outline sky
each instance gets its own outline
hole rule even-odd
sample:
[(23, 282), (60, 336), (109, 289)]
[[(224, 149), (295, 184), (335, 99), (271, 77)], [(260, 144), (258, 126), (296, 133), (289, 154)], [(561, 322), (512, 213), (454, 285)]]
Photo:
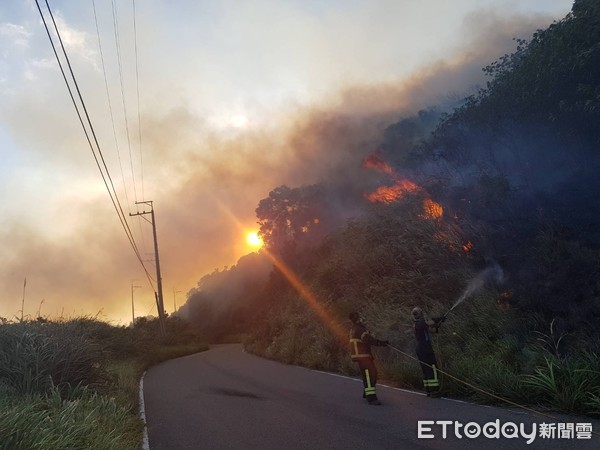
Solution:
[[(277, 185), (301, 186), (334, 176), (357, 177), (361, 158), (374, 149), (384, 127), (415, 111), (436, 104), (449, 96), (463, 96), (486, 81), (480, 68), (515, 48), (514, 37), (529, 38), (534, 31), (566, 16), (573, 1), (559, 0), (367, 0), (218, 0), (141, 0), (49, 0), (53, 13), (125, 214), (144, 211), (135, 201), (154, 201), (166, 311), (171, 313), (203, 275), (232, 264), (253, 250), (246, 241), (246, 233), (256, 229), (255, 208)], [(136, 316), (156, 313), (153, 291), (123, 231), (82, 130), (34, 1), (0, 2), (0, 317), (50, 317), (94, 316), (121, 325), (131, 321), (132, 285)], [(155, 270), (151, 225), (138, 216), (130, 217), (130, 226), (150, 274)]]

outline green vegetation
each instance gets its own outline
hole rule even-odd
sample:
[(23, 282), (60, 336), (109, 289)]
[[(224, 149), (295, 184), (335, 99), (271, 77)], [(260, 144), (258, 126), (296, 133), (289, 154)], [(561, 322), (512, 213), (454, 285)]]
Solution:
[[(487, 280), (450, 314), (433, 341), (441, 368), (456, 378), (442, 377), (444, 393), (487, 403), (501, 403), (496, 397), (572, 413), (600, 416), (600, 176), (600, 3), (596, 0), (575, 0), (572, 11), (564, 19), (536, 32), (529, 41), (518, 39), (516, 51), (497, 60), (484, 69), (490, 80), (483, 88), (443, 115), (436, 107), (403, 119), (383, 130), (375, 158), (378, 180), (326, 180), (316, 185), (296, 187), (278, 186), (258, 204), (257, 215), (266, 250), (240, 259), (236, 266), (204, 276), (181, 311), (206, 341), (242, 339), (249, 351), (288, 363), (349, 374), (355, 373), (344, 339), (332, 330), (348, 328), (348, 312), (359, 311), (375, 336), (388, 340), (406, 356), (387, 348), (376, 349), (381, 377), (403, 387), (422, 388), (420, 368), (414, 358), (414, 341), (410, 309), (420, 305), (429, 317), (444, 314), (482, 270), (497, 265), (504, 270), (505, 280)], [(137, 385), (143, 371), (156, 363), (207, 348), (183, 321), (169, 318), (167, 339), (160, 340), (156, 321), (140, 320), (134, 328), (115, 327), (92, 319), (0, 324), (0, 449), (126, 448), (139, 448), (142, 425), (137, 417)], [(366, 200), (369, 188), (388, 187), (389, 193), (382, 202)], [(481, 387), (495, 396), (489, 396), (455, 379)]]
[[(332, 329), (349, 327), (348, 312), (360, 311), (373, 334), (414, 356), (414, 340), (409, 313), (412, 306), (421, 306), (429, 317), (444, 314), (455, 302), (472, 280), (489, 266), (502, 267), (505, 280), (488, 280), (451, 313), (433, 342), (443, 371), (505, 399), (581, 414), (598, 415), (600, 398), (600, 306), (600, 176), (600, 126), (600, 6), (596, 0), (575, 0), (572, 12), (546, 29), (537, 31), (529, 41), (518, 39), (516, 51), (485, 67), (489, 83), (454, 109), (441, 114), (439, 106), (405, 118), (385, 129), (364, 173), (380, 177), (375, 180), (324, 180), (316, 186), (277, 187), (258, 205), (257, 214), (266, 250), (242, 261), (235, 267), (204, 277), (186, 305), (187, 317), (209, 340), (244, 334), (247, 349), (281, 361), (327, 370), (353, 373), (346, 346)], [(422, 388), (417, 362), (389, 349), (376, 349), (382, 377), (405, 387)], [(500, 401), (446, 376), (442, 386), (446, 394), (494, 404)], [(251, 271), (275, 260), (285, 264), (304, 287), (300, 290), (280, 266), (254, 277)], [(382, 200), (365, 198), (378, 187), (389, 188)], [(225, 286), (228, 294), (226, 303), (221, 301)]]
[(589, 369), (598, 363), (598, 355), (592, 352), (583, 354), (576, 358), (565, 360), (558, 360), (554, 358), (547, 357), (544, 365), (535, 369), (535, 374), (526, 376), (524, 383), (531, 388), (535, 395), (542, 398), (548, 397), (553, 399), (553, 405), (562, 410), (570, 412), (575, 412), (588, 409), (596, 415), (600, 413), (597, 387), (600, 383), (600, 371)]
[(138, 383), (144, 370), (165, 360), (205, 350), (207, 346), (201, 342), (185, 323), (175, 318), (167, 319), (167, 338), (160, 340), (157, 320), (140, 319), (134, 328), (116, 327), (93, 319), (82, 318), (61, 322), (53, 322), (42, 319), (35, 322), (7, 323), (0, 325), (0, 449), (61, 449), (70, 448), (109, 449), (135, 449), (140, 447), (143, 425), (138, 416)]

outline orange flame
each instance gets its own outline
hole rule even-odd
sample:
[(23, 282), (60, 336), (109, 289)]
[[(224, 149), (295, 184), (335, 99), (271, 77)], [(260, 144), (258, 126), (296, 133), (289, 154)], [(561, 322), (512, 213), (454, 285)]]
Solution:
[(378, 188), (375, 192), (366, 195), (367, 199), (372, 202), (377, 202), (389, 204), (404, 197), (408, 193), (414, 193), (419, 191), (420, 189), (416, 184), (406, 179), (398, 180), (394, 186), (383, 186)]
[(430, 219), (437, 220), (441, 219), (443, 215), (443, 207), (438, 203), (428, 198), (423, 201), (423, 208), (425, 213), (422, 217), (426, 219)]
[(465, 252), (469, 252), (473, 247), (473, 245), (471, 241), (468, 241), (464, 246), (463, 244), (463, 249)]
[[(363, 167), (368, 168), (372, 168), (376, 170), (390, 175), (395, 182), (393, 186), (384, 186), (380, 187), (370, 194), (365, 194), (365, 197), (371, 202), (376, 202), (388, 204), (403, 198), (407, 193), (414, 193), (421, 192), (424, 190), (413, 182), (407, 179), (399, 179), (399, 177), (387, 163), (381, 158), (377, 152), (372, 152), (366, 156), (363, 162)], [(423, 202), (423, 208), (424, 214), (420, 216), (425, 219), (438, 220), (442, 219), (444, 211), (442, 206), (438, 203), (427, 197)]]
[(375, 152), (368, 154), (363, 161), (363, 167), (368, 168), (372, 168), (380, 172), (390, 174), (390, 176), (393, 172), (393, 169)]

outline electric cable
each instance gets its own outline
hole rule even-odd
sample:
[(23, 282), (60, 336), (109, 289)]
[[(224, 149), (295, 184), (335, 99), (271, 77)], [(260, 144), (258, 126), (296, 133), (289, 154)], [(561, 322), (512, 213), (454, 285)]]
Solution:
[(99, 28), (95, 0), (92, 0), (93, 9), (98, 42), (104, 80), (108, 106), (111, 120), (114, 139), (121, 175), (123, 182), (123, 188), (129, 214), (131, 211), (129, 205), (130, 204), (124, 174), (122, 161), (119, 149), (115, 123), (107, 77), (106, 69)]
[[(145, 199), (144, 167), (143, 159), (142, 140), (141, 117), (139, 81), (139, 73), (137, 37), (136, 12), (135, 0), (132, 0), (133, 29), (134, 39), (135, 67), (136, 88), (137, 98), (138, 131), (138, 139), (140, 159), (140, 171), (141, 179), (142, 199)], [(141, 221), (138, 221), (138, 223), (142, 240), (142, 247), (146, 248), (145, 235), (141, 225)]]
[[(95, 0), (92, 0), (96, 28), (104, 78), (106, 91), (111, 119), (113, 132), (121, 176), (123, 181), (123, 187), (126, 199), (128, 212), (131, 213), (127, 184), (125, 179), (122, 161), (119, 148), (112, 106), (108, 84), (105, 64), (101, 42)], [(128, 123), (124, 97), (124, 89), (121, 66), (120, 51), (120, 43), (118, 31), (118, 20), (116, 17), (116, 6), (113, 2), (113, 25), (115, 28), (115, 39), (118, 59), (120, 72), (121, 88), (121, 92), (123, 100), (125, 119), (125, 126), (127, 131), (128, 143), (130, 148), (129, 133), (129, 127)], [(139, 219), (138, 220), (139, 232), (142, 242), (142, 248), (146, 248), (146, 243), (145, 234)], [(136, 187), (133, 166), (131, 159), (131, 149), (129, 149), (132, 174), (132, 181), (134, 188), (134, 194), (136, 194)], [(139, 86), (138, 88), (138, 120), (139, 118)], [(143, 185), (143, 171), (142, 173), (142, 187)], [(141, 128), (139, 134), (141, 140)], [(136, 79), (137, 77), (137, 66), (136, 68)], [(135, 199), (137, 203), (137, 194)]]
[(139, 85), (139, 60), (138, 56), (137, 35), (136, 15), (136, 11), (135, 0), (132, 0), (133, 18), (134, 43), (135, 59), (136, 88), (137, 94), (138, 122), (138, 137), (139, 141), (140, 161), (141, 189), (142, 187), (142, 198), (145, 199), (144, 172), (142, 144), (141, 114), (140, 104)]
[[(136, 205), (138, 204), (137, 185), (133, 160), (128, 111), (127, 112), (125, 86), (123, 72), (123, 66), (121, 54), (121, 41), (120, 36), (117, 3), (113, 0), (111, 2), (114, 34), (120, 85), (123, 111), (127, 141), (131, 173), (131, 178), (133, 186), (134, 196)], [(141, 134), (139, 104), (139, 83), (136, 83), (138, 111), (138, 135), (140, 139), (140, 147), (141, 145)], [(141, 222), (138, 218), (139, 231), (142, 241), (143, 248), (146, 248), (145, 237)], [(137, 42), (135, 43), (136, 59), (136, 79), (138, 78), (137, 67)], [(135, 33), (135, 5), (133, 5), (134, 9), (134, 35)], [(140, 156), (141, 154), (141, 146), (140, 148)]]
[(123, 228), (138, 260), (143, 268), (153, 289), (154, 287), (150, 275), (143, 262), (123, 211), (111, 177), (106, 164), (84, 101), (67, 54), (55, 20), (50, 7), (48, 0), (44, 0), (53, 24), (57, 36), (74, 85), (77, 91), (78, 97), (86, 117), (87, 122), (96, 145), (96, 151), (87, 129), (85, 125), (67, 76), (52, 37), (45, 17), (40, 7), (39, 0), (35, 0), (37, 8), (43, 23), (61, 72), (85, 135), (104, 183)]
[(134, 191), (135, 202), (138, 202), (137, 190), (134, 171), (129, 127), (129, 123), (126, 104), (125, 88), (124, 83), (122, 65), (121, 50), (118, 19), (117, 8), (115, 0), (112, 0), (112, 13), (116, 47), (121, 93), (125, 125), (131, 170), (132, 180)]

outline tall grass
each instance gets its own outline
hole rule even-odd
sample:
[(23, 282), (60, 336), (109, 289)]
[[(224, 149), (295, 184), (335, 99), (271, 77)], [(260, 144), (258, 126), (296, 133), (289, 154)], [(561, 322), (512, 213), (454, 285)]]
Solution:
[(6, 396), (0, 399), (0, 449), (14, 450), (45, 449), (131, 449), (139, 447), (142, 424), (128, 408), (118, 405), (113, 398), (101, 395), (87, 388), (75, 389), (64, 399), (64, 392), (52, 387), (46, 394), (37, 394), (22, 396)]
[(105, 381), (102, 369), (104, 356), (100, 347), (81, 334), (69, 333), (69, 326), (53, 323), (21, 323), (0, 326), (0, 381), (22, 394), (42, 393), (54, 387), (60, 389), (81, 384), (97, 385)]
[(133, 328), (116, 327), (90, 318), (80, 318), (63, 322), (40, 322), (5, 323), (0, 325), (0, 449), (69, 449), (74, 448), (101, 449), (129, 449), (140, 448), (143, 425), (138, 417), (138, 381), (144, 370), (165, 360), (208, 349), (183, 322), (172, 318), (167, 321), (167, 339), (159, 339), (158, 321), (141, 321)]
[(592, 353), (584, 353), (569, 359), (561, 359), (554, 357), (545, 357), (545, 364), (535, 369), (534, 374), (524, 376), (524, 384), (530, 388), (533, 397), (561, 410), (574, 413), (584, 411), (594, 415), (600, 415), (600, 378), (599, 355)]

